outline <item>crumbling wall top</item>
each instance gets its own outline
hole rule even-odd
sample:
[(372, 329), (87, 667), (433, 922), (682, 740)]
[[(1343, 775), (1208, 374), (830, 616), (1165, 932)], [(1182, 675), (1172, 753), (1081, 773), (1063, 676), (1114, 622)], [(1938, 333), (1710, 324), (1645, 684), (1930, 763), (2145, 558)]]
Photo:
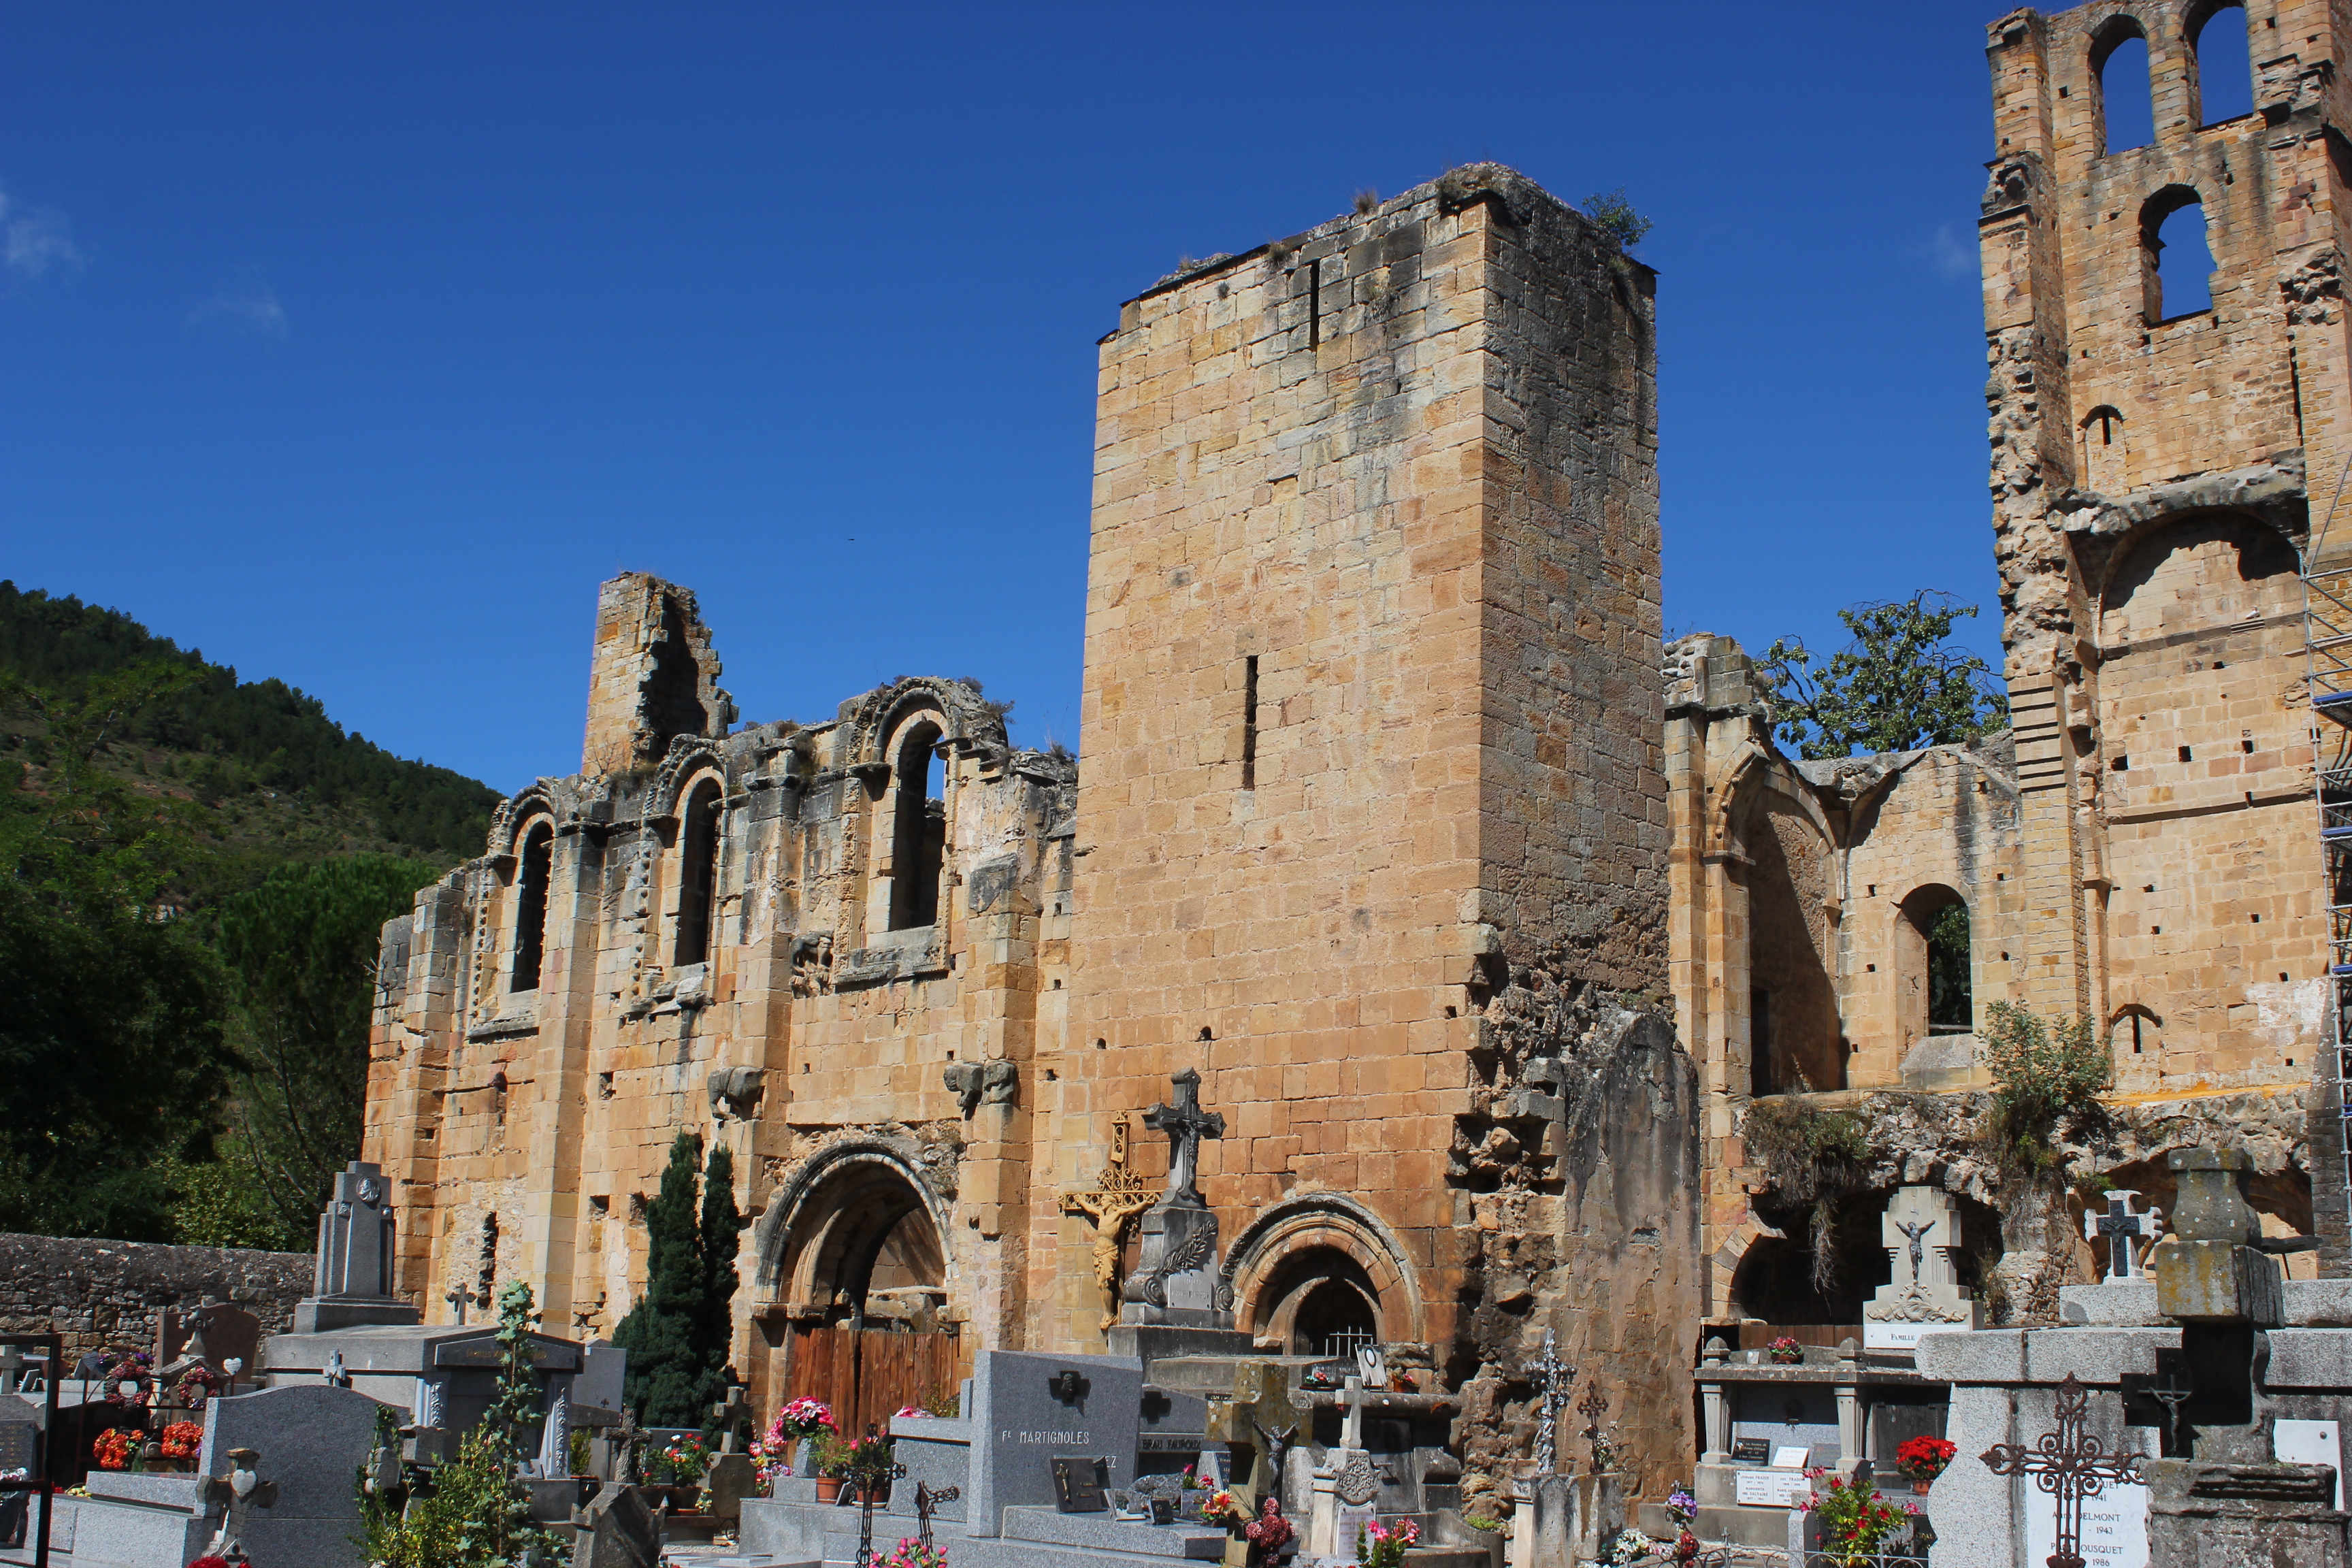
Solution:
[(644, 573), (625, 573), (600, 587), (589, 706), (583, 755), (583, 773), (593, 776), (654, 765), (666, 754), (677, 735), (723, 736), (738, 713), (730, 696), (717, 684), (722, 668), (691, 591)]

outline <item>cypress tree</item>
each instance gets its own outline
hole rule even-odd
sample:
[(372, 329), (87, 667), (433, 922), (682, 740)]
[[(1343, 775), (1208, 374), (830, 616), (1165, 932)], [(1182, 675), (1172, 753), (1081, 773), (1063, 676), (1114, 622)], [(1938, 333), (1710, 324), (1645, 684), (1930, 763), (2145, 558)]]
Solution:
[(709, 1407), (726, 1399), (725, 1373), (731, 1337), (731, 1302), (740, 1280), (736, 1267), (740, 1232), (747, 1224), (737, 1209), (734, 1197), (731, 1152), (723, 1142), (714, 1143), (706, 1167), (699, 1237), (703, 1275), (703, 1310), (698, 1321), (697, 1348), (712, 1389), (703, 1403), (707, 1419)]
[(702, 1313), (704, 1273), (696, 1217), (698, 1136), (681, 1131), (675, 1139), (657, 1196), (647, 1207), (648, 1253), (646, 1291), (614, 1332), (614, 1342), (627, 1352), (625, 1398), (646, 1427), (700, 1427), (707, 1413), (697, 1342)]
[(614, 1332), (614, 1342), (628, 1352), (624, 1398), (647, 1427), (698, 1428), (708, 1425), (711, 1407), (723, 1401), (740, 1234), (745, 1224), (733, 1201), (731, 1152), (721, 1142), (711, 1149), (698, 1215), (697, 1165), (702, 1144), (698, 1135), (681, 1131), (675, 1139), (657, 1197), (647, 1206), (648, 1258), (646, 1291)]

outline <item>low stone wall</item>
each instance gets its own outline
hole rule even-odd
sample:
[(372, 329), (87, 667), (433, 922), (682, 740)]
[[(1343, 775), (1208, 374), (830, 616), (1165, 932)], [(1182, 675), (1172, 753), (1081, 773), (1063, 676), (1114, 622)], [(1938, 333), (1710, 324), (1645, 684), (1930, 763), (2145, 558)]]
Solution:
[(68, 1366), (86, 1351), (121, 1347), (153, 1348), (162, 1309), (193, 1307), (208, 1300), (232, 1303), (257, 1316), (264, 1335), (289, 1331), (294, 1303), (310, 1291), (316, 1264), (310, 1254), (0, 1234), (0, 1332), (60, 1332)]

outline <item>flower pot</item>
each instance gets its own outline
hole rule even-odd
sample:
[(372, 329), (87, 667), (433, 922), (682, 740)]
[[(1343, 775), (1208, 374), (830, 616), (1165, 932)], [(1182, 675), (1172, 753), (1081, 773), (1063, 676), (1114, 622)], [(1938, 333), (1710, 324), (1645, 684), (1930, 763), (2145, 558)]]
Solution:
[(843, 1484), (843, 1478), (835, 1476), (821, 1476), (816, 1479), (817, 1500), (821, 1503), (833, 1503), (837, 1501)]
[(1912, 1480), (1912, 1489), (1915, 1493), (1921, 1496), (1929, 1495), (1933, 1483), (1932, 1479), (1916, 1479)]

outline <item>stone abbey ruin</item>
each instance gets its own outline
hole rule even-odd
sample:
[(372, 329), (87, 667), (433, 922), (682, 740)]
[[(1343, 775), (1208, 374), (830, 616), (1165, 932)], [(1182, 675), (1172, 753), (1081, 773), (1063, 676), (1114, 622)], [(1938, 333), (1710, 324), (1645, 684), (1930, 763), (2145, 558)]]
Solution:
[[(385, 929), (364, 1146), (402, 1214), (394, 1288), (436, 1321), (492, 1278), (529, 1283), (553, 1333), (609, 1334), (645, 1284), (644, 1207), (679, 1128), (731, 1147), (748, 1231), (733, 1352), (758, 1411), (815, 1392), (863, 1422), (953, 1386), (981, 1351), (1317, 1360), (1373, 1342), (1423, 1392), (1409, 1443), (1429, 1484), (1492, 1491), (1536, 1444), (1545, 1339), (1602, 1394), (1636, 1493), (1658, 1499), (1699, 1453), (1702, 1343), (1838, 1342), (1902, 1273), (1888, 1199), (1911, 1188), (1962, 1326), (2056, 1322), (2062, 1289), (2107, 1270), (2104, 1187), (2173, 1209), (2173, 1150), (2241, 1148), (2264, 1231), (2323, 1238), (2290, 1275), (2346, 1269), (2334, 879), (2324, 833), (2350, 731), (2327, 716), (2334, 604), (2352, 522), (2334, 513), (2352, 452), (2352, 366), (2342, 285), (2352, 214), (2352, 106), (2339, 11), (2317, 0), (2248, 0), (2255, 112), (2206, 124), (2195, 44), (2209, 0), (2100, 0), (1991, 24), (1996, 142), (1981, 212), (1992, 518), (2014, 730), (1972, 744), (1817, 762), (1785, 755), (1748, 654), (1721, 636), (1661, 641), (1654, 273), (1525, 176), (1478, 163), (1271, 246), (1190, 266), (1128, 302), (1102, 344), (1079, 757), (1018, 749), (978, 689), (923, 677), (852, 696), (823, 721), (740, 724), (692, 592), (640, 574), (602, 586), (581, 765), (505, 803), (486, 847)], [(2030, 1182), (1991, 1147), (1980, 1029), (1995, 1002), (2089, 1022), (2114, 1056), (2100, 1113), (2064, 1121), (2056, 1181)], [(2128, 38), (2149, 50), (2154, 143), (2106, 149), (2100, 67)], [(2215, 257), (2210, 308), (2168, 315), (2156, 284), (2165, 226), (2194, 205)], [(1933, 934), (1965, 909), (1965, 984), (1930, 1004)]]

